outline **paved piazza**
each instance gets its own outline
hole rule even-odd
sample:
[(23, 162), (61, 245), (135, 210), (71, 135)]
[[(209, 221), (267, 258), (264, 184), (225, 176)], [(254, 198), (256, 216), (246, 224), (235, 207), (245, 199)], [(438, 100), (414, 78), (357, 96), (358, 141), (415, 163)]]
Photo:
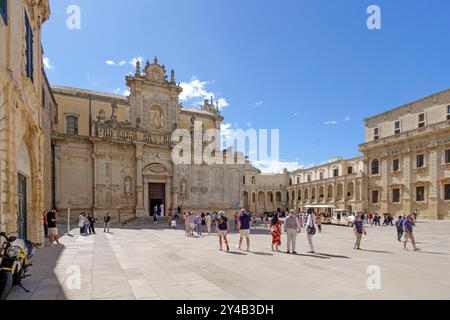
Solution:
[[(183, 229), (171, 230), (162, 225), (154, 226), (141, 221), (127, 227), (118, 227), (111, 230), (112, 234), (105, 234), (98, 228), (98, 235), (89, 237), (63, 236), (61, 247), (47, 247), (39, 252), (34, 262), (33, 277), (25, 280), (25, 287), (33, 291), (28, 294), (15, 287), (9, 299), (184, 299), (341, 299), (345, 300), (364, 299), (450, 299), (450, 222), (423, 221), (419, 223), (416, 234), (421, 252), (404, 252), (395, 238), (395, 229), (391, 227), (367, 227), (368, 235), (363, 241), (364, 251), (359, 252), (352, 250), (354, 238), (351, 228), (324, 225), (324, 233), (315, 237), (316, 255), (307, 255), (307, 240), (303, 230), (298, 242), (299, 255), (273, 254), (270, 249), (271, 238), (262, 226), (252, 231), (252, 253), (237, 251), (238, 234), (231, 235), (232, 253), (219, 252), (216, 235), (199, 238), (185, 238)], [(371, 264), (381, 267), (381, 290), (369, 290), (366, 283), (368, 278), (367, 269)], [(75, 265), (81, 268), (81, 290), (68, 290), (68, 268)], [(78, 234), (76, 229), (71, 234)]]

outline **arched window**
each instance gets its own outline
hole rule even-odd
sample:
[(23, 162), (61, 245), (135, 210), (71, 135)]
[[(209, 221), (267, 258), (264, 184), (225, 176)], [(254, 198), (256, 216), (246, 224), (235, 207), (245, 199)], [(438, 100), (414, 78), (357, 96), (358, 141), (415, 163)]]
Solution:
[(333, 186), (331, 185), (329, 185), (327, 191), (327, 198), (330, 199), (333, 197)]
[(380, 170), (380, 167), (379, 160), (376, 159), (372, 161), (371, 172), (372, 175), (376, 175), (379, 174)]
[(70, 135), (78, 135), (78, 118), (75, 116), (67, 116), (66, 119), (66, 133)]
[(256, 178), (254, 177), (252, 177), (252, 185), (255, 185), (256, 183)]
[(347, 196), (349, 197), (353, 197), (354, 195), (355, 189), (354, 184), (353, 182), (349, 182), (347, 186)]
[(277, 192), (276, 195), (276, 202), (281, 202), (281, 196), (282, 198), (281, 193), (282, 192)]
[(246, 178), (247, 177), (243, 176), (243, 183), (245, 186), (246, 182)]

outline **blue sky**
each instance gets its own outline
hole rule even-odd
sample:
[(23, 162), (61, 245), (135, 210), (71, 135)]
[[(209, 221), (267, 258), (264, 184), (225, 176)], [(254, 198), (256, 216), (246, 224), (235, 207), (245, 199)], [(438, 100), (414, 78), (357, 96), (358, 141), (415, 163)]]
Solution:
[[(266, 171), (279, 171), (284, 167), (293, 168), (323, 162), (335, 156), (350, 157), (359, 155), (358, 145), (364, 141), (364, 118), (445, 89), (450, 88), (450, 66), (448, 59), (450, 48), (450, 2), (446, 0), (372, 0), (265, 0), (134, 0), (126, 2), (117, 0), (50, 0), (53, 15), (44, 27), (43, 40), (48, 76), (52, 85), (64, 85), (109, 92), (126, 93), (125, 76), (134, 68), (129, 62), (138, 57), (153, 59), (155, 55), (170, 69), (175, 68), (177, 81), (182, 82), (187, 90), (185, 106), (194, 104), (205, 95), (212, 94), (224, 104), (223, 113), (227, 127), (280, 129), (280, 161), (261, 167)], [(381, 8), (382, 30), (369, 30), (366, 25), (367, 9), (373, 3)], [(67, 9), (71, 5), (78, 5), (81, 10), (81, 30), (66, 29)]]

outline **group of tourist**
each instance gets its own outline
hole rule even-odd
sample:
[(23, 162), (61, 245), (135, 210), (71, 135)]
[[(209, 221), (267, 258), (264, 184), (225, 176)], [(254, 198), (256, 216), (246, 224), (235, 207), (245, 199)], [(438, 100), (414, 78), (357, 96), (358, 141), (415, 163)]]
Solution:
[[(224, 212), (202, 213), (187, 212), (183, 213), (182, 208), (178, 207), (175, 216), (170, 215), (169, 223), (176, 221), (179, 215), (183, 216), (186, 237), (202, 236), (206, 232), (209, 236), (214, 231), (219, 237), (219, 248), (222, 252), (224, 243), (227, 251), (230, 251), (228, 236), (232, 231), (231, 226), (234, 224), (234, 230), (239, 232), (240, 236), (237, 248), (241, 250), (245, 239), (246, 250), (250, 252), (250, 240), (251, 226), (256, 223), (255, 215), (243, 209), (233, 215), (233, 224), (229, 220)], [(283, 229), (287, 239), (287, 253), (297, 254), (296, 250), (297, 236), (305, 228), (309, 247), (309, 254), (315, 253), (313, 239), (317, 232), (322, 232), (321, 226), (323, 214), (315, 214), (313, 209), (309, 209), (306, 214), (298, 214), (293, 210), (282, 213), (279, 209), (270, 216), (267, 212), (259, 216), (270, 232), (272, 251), (279, 252), (282, 244)], [(399, 216), (395, 224), (398, 242), (403, 242), (403, 249), (408, 251), (407, 245), (410, 241), (415, 252), (419, 250), (416, 245), (414, 234), (417, 218), (417, 209), (412, 214)], [(356, 214), (352, 223), (356, 241), (354, 245), (354, 250), (361, 250), (362, 237), (367, 234), (365, 224), (380, 225), (381, 218), (377, 213), (373, 214)], [(56, 208), (44, 214), (44, 226), (45, 234), (49, 239), (51, 246), (59, 244)], [(97, 219), (90, 213), (81, 212), (78, 225), (80, 229), (80, 235), (84, 236), (96, 234), (95, 225)], [(103, 216), (104, 232), (110, 232), (111, 215), (107, 213)], [(393, 219), (390, 214), (384, 214), (384, 225), (393, 225)]]
[[(362, 220), (364, 224), (369, 224), (373, 226), (394, 226), (394, 217), (389, 213), (385, 213), (382, 218), (381, 214), (375, 213), (363, 213), (361, 217), (361, 221)], [(414, 210), (411, 215), (412, 218), (414, 222), (417, 222), (418, 212), (417, 210)]]
[[(414, 251), (421, 251), (417, 248), (414, 236), (414, 229), (416, 226), (417, 212), (414, 216), (414, 214), (399, 216), (395, 224), (397, 232), (397, 240), (401, 243), (403, 238), (403, 247), (405, 251), (408, 251), (407, 245), (409, 241), (412, 244)], [(356, 215), (353, 225), (354, 232), (356, 236), (356, 240), (354, 248), (356, 250), (361, 250), (361, 242), (363, 235), (368, 235), (364, 227), (364, 222), (366, 218), (367, 214), (366, 215)], [(392, 225), (392, 219), (385, 223), (385, 225)], [(385, 220), (389, 217), (385, 216)], [(374, 215), (377, 216), (377, 214)]]
[[(283, 229), (286, 236), (286, 253), (296, 254), (297, 237), (303, 228), (305, 229), (309, 248), (308, 254), (315, 254), (313, 239), (317, 232), (321, 232), (322, 214), (315, 214), (313, 209), (309, 209), (306, 214), (297, 214), (295, 210), (291, 210), (287, 213), (280, 214), (280, 211), (275, 212), (270, 218), (267, 213), (260, 215), (261, 221), (265, 223), (270, 231), (272, 251), (279, 252), (282, 243)], [(209, 213), (196, 215), (195, 213), (189, 212), (184, 214), (186, 230), (186, 236), (194, 236), (194, 229), (198, 235), (202, 235), (202, 227), (206, 227), (208, 234), (211, 234), (212, 227), (214, 227), (219, 239), (219, 248), (222, 252), (225, 244), (226, 251), (230, 251), (228, 235), (232, 232), (232, 224), (224, 212), (214, 212), (211, 216)], [(238, 249), (242, 249), (243, 242), (246, 241), (246, 250), (250, 251), (250, 233), (252, 222), (255, 221), (252, 213), (242, 209), (240, 213), (236, 213), (233, 217), (235, 224), (235, 230), (239, 231), (240, 235)], [(414, 250), (418, 252), (413, 233), (415, 224), (414, 214), (399, 217), (396, 223), (398, 241), (403, 241), (404, 245), (404, 250), (407, 250), (407, 243), (411, 242)], [(363, 236), (367, 234), (365, 227), (366, 222), (368, 218), (368, 214), (358, 214), (353, 221), (353, 230), (356, 237), (356, 241), (354, 245), (354, 250), (361, 250), (361, 244)], [(390, 220), (386, 214), (385, 219), (388, 219), (386, 225), (390, 225)], [(372, 220), (376, 220), (378, 215), (376, 214), (372, 216)]]
[[(305, 227), (309, 246), (309, 253), (314, 253), (313, 238), (317, 231), (317, 217), (311, 209), (306, 216), (305, 224), (302, 223), (302, 218), (298, 216), (293, 209), (286, 215), (281, 215), (278, 211), (274, 213), (270, 219), (267, 214), (260, 218), (266, 223), (271, 235), (271, 247), (274, 252), (279, 252), (282, 244), (282, 239), (283, 229), (287, 236), (287, 253), (291, 253), (296, 254), (297, 235), (300, 233), (302, 228)], [(226, 251), (230, 251), (228, 235), (232, 233), (232, 224), (224, 212), (214, 212), (211, 217), (207, 212), (205, 222), (208, 227), (214, 226), (219, 239), (219, 248), (222, 252), (225, 244)], [(239, 241), (237, 248), (241, 251), (245, 240), (246, 250), (250, 252), (250, 236), (252, 224), (256, 223), (253, 214), (242, 209), (240, 213), (236, 213), (233, 217), (234, 221), (235, 230), (239, 232)], [(194, 227), (195, 221), (203, 221), (197, 218), (202, 216), (191, 213), (185, 213), (186, 236), (192, 236)], [(208, 233), (211, 234), (211, 229), (208, 229)]]

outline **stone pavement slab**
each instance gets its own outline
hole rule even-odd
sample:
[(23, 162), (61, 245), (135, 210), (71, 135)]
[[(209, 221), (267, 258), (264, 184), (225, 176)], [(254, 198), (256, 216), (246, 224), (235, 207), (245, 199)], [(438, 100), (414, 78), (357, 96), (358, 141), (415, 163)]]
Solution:
[[(149, 300), (170, 299), (181, 300), (296, 299), (450, 299), (450, 221), (420, 221), (415, 234), (422, 252), (405, 252), (396, 240), (395, 227), (367, 227), (368, 235), (364, 238), (362, 251), (353, 251), (354, 237), (351, 227), (323, 226), (324, 232), (314, 238), (316, 254), (307, 254), (307, 240), (304, 231), (299, 235), (297, 243), (299, 255), (291, 255), (281, 252), (273, 253), (270, 248), (271, 237), (263, 225), (252, 231), (251, 253), (237, 250), (238, 234), (230, 235), (231, 253), (219, 252), (217, 237), (213, 235), (195, 238), (185, 238), (183, 229), (171, 230), (166, 225), (140, 224), (113, 228), (110, 233), (99, 232), (95, 235), (81, 238), (74, 229), (71, 236), (66, 235), (61, 238), (61, 246), (44, 248), (37, 253), (32, 270), (32, 277), (25, 280), (24, 285), (32, 292), (27, 294), (22, 289), (15, 287), (9, 299), (54, 300)], [(370, 275), (367, 270), (371, 266), (377, 267), (380, 272), (380, 290), (370, 290), (367, 285)], [(287, 238), (283, 235), (283, 249)]]

